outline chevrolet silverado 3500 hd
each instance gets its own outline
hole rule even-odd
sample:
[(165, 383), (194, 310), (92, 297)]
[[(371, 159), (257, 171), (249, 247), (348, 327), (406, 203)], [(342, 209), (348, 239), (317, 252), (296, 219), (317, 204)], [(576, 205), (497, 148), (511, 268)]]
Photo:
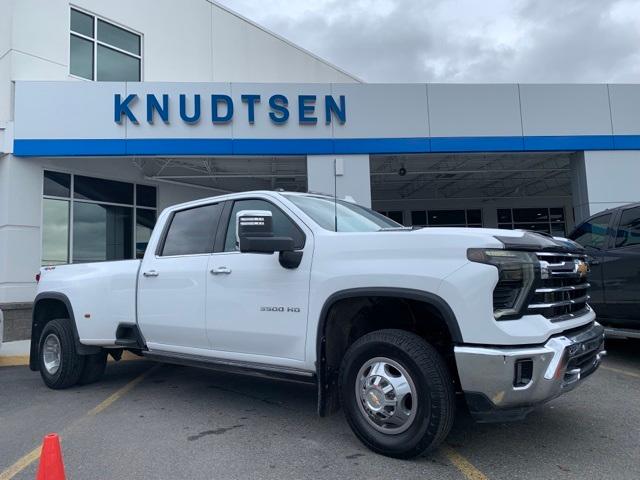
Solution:
[(372, 451), (406, 459), (436, 446), (445, 439), (453, 423), (456, 393), (464, 397), (471, 413), (482, 422), (522, 418), (534, 407), (572, 389), (599, 366), (605, 335), (588, 303), (587, 265), (583, 250), (577, 244), (522, 231), (454, 228), (407, 229), (366, 208), (322, 195), (260, 191), (221, 196), (170, 207), (161, 213), (143, 259), (43, 267), (33, 311), (30, 368), (39, 371), (47, 386), (56, 389), (97, 381), (103, 373), (108, 353), (118, 360), (124, 349), (160, 361), (317, 383), (319, 414), (323, 416), (342, 408), (353, 431)]

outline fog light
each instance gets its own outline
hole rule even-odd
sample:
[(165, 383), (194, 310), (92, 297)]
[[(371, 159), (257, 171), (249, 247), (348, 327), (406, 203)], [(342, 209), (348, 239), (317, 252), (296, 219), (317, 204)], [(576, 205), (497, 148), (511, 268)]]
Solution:
[(533, 374), (533, 363), (532, 359), (521, 359), (516, 361), (515, 366), (514, 379), (513, 383), (514, 387), (526, 387), (531, 382)]

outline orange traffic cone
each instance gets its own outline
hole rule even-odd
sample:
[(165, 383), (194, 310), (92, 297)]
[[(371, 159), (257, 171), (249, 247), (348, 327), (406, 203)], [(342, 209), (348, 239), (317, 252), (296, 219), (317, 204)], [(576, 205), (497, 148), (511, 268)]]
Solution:
[(65, 474), (60, 443), (58, 435), (54, 433), (50, 433), (44, 437), (36, 480), (65, 480)]

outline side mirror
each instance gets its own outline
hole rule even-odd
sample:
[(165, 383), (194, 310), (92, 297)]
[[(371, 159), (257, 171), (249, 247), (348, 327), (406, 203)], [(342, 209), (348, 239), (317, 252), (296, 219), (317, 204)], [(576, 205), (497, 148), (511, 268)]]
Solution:
[(276, 237), (273, 233), (272, 212), (268, 211), (248, 210), (237, 212), (236, 219), (236, 235), (240, 252), (247, 253), (257, 253), (272, 254), (276, 252), (290, 251), (294, 251), (294, 239), (287, 237)]

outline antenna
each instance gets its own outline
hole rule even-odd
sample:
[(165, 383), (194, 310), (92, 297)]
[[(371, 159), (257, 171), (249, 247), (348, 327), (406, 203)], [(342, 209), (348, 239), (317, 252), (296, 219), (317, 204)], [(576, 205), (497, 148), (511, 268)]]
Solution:
[(336, 157), (334, 160), (334, 226), (336, 234), (338, 231), (338, 224), (337, 203), (337, 186), (338, 164), (338, 160)]

